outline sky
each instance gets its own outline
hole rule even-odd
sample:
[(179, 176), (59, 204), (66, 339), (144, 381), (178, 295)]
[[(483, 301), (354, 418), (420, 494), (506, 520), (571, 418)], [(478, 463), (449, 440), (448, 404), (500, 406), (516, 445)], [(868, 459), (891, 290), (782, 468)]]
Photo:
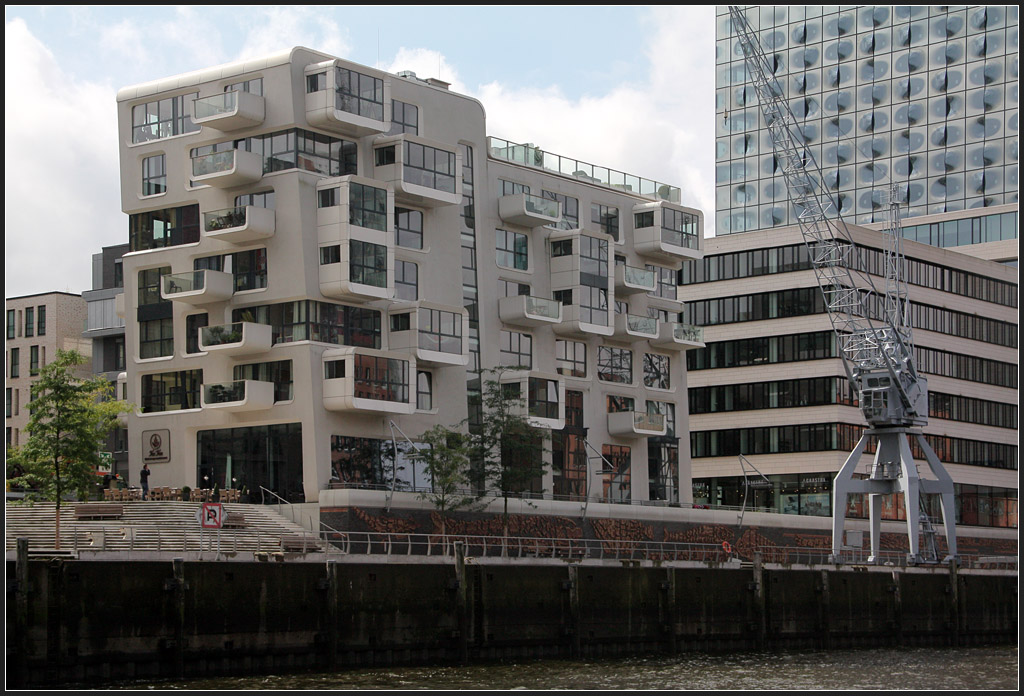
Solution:
[(451, 89), (482, 101), (487, 114), (487, 135), (536, 144), (545, 150), (681, 187), (683, 204), (704, 210), (706, 230), (714, 230), (714, 7), (577, 7), (231, 6), (73, 7), (8, 5), (5, 10), (5, 286), (6, 297), (54, 291), (79, 293), (91, 288), (91, 256), (103, 247), (127, 242), (127, 216), (121, 213), (115, 95), (123, 87), (301, 46), (392, 72), (412, 69), (420, 78), (437, 77), (451, 83)]

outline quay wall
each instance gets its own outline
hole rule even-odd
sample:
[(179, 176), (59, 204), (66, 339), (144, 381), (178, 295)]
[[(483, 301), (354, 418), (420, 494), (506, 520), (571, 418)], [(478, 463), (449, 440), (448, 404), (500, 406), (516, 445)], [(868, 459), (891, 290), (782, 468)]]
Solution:
[(944, 567), (785, 567), (762, 563), (678, 564), (669, 567), (646, 561), (586, 562), (463, 558), (461, 546), (453, 558), (350, 558), (329, 562), (306, 562), (281, 556), (253, 561), (121, 561), (60, 559), (7, 561), (7, 675), (9, 688), (105, 684), (136, 679), (166, 679), (417, 663), (467, 662), (472, 660), (618, 656), (637, 653), (760, 649), (1001, 643), (1017, 641), (1017, 573)]

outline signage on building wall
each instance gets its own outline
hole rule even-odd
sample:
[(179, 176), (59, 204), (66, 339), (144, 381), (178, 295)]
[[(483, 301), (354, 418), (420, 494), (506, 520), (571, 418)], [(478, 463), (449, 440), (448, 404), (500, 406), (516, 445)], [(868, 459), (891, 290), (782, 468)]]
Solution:
[(142, 431), (142, 443), (143, 461), (147, 464), (153, 464), (166, 463), (170, 461), (170, 438), (168, 429), (144, 431)]

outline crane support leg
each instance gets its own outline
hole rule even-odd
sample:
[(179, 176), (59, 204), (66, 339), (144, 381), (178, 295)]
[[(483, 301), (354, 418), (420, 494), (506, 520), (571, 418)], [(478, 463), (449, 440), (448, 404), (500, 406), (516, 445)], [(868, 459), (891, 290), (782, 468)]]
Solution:
[(954, 487), (952, 479), (925, 438), (923, 434), (919, 432), (915, 434), (915, 439), (921, 449), (924, 453), (929, 467), (936, 478), (936, 481), (923, 482), (922, 487), (926, 493), (939, 493), (948, 552), (947, 561), (957, 557), (957, 543), (955, 523)]
[(904, 498), (909, 547), (909, 560), (916, 564), (921, 559), (920, 552), (920, 479), (910, 448), (908, 439), (904, 434), (894, 434), (885, 435), (880, 442), (879, 449), (886, 440), (890, 440), (889, 448), (897, 447), (902, 476), (898, 483)]
[(853, 475), (868, 441), (868, 434), (864, 433), (836, 476), (833, 483), (833, 557), (836, 562), (840, 559), (842, 546), (848, 495), (853, 492)]

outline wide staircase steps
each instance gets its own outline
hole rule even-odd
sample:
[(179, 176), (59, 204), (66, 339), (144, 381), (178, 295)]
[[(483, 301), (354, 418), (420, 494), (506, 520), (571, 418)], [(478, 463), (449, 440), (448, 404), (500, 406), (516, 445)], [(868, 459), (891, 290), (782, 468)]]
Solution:
[[(227, 525), (219, 531), (201, 528), (196, 515), (203, 503), (174, 501), (123, 501), (111, 507), (93, 507), (106, 515), (102, 518), (82, 519), (75, 506), (90, 504), (69, 502), (62, 505), (60, 515), (60, 549), (63, 553), (81, 551), (118, 551), (195, 552), (218, 551), (222, 553), (249, 552), (322, 552), (328, 549), (318, 536), (287, 519), (268, 506), (240, 503), (223, 503)], [(55, 505), (51, 503), (7, 504), (5, 530), (7, 551), (15, 550), (18, 537), (28, 539), (30, 554), (51, 554), (57, 547), (55, 540)]]

